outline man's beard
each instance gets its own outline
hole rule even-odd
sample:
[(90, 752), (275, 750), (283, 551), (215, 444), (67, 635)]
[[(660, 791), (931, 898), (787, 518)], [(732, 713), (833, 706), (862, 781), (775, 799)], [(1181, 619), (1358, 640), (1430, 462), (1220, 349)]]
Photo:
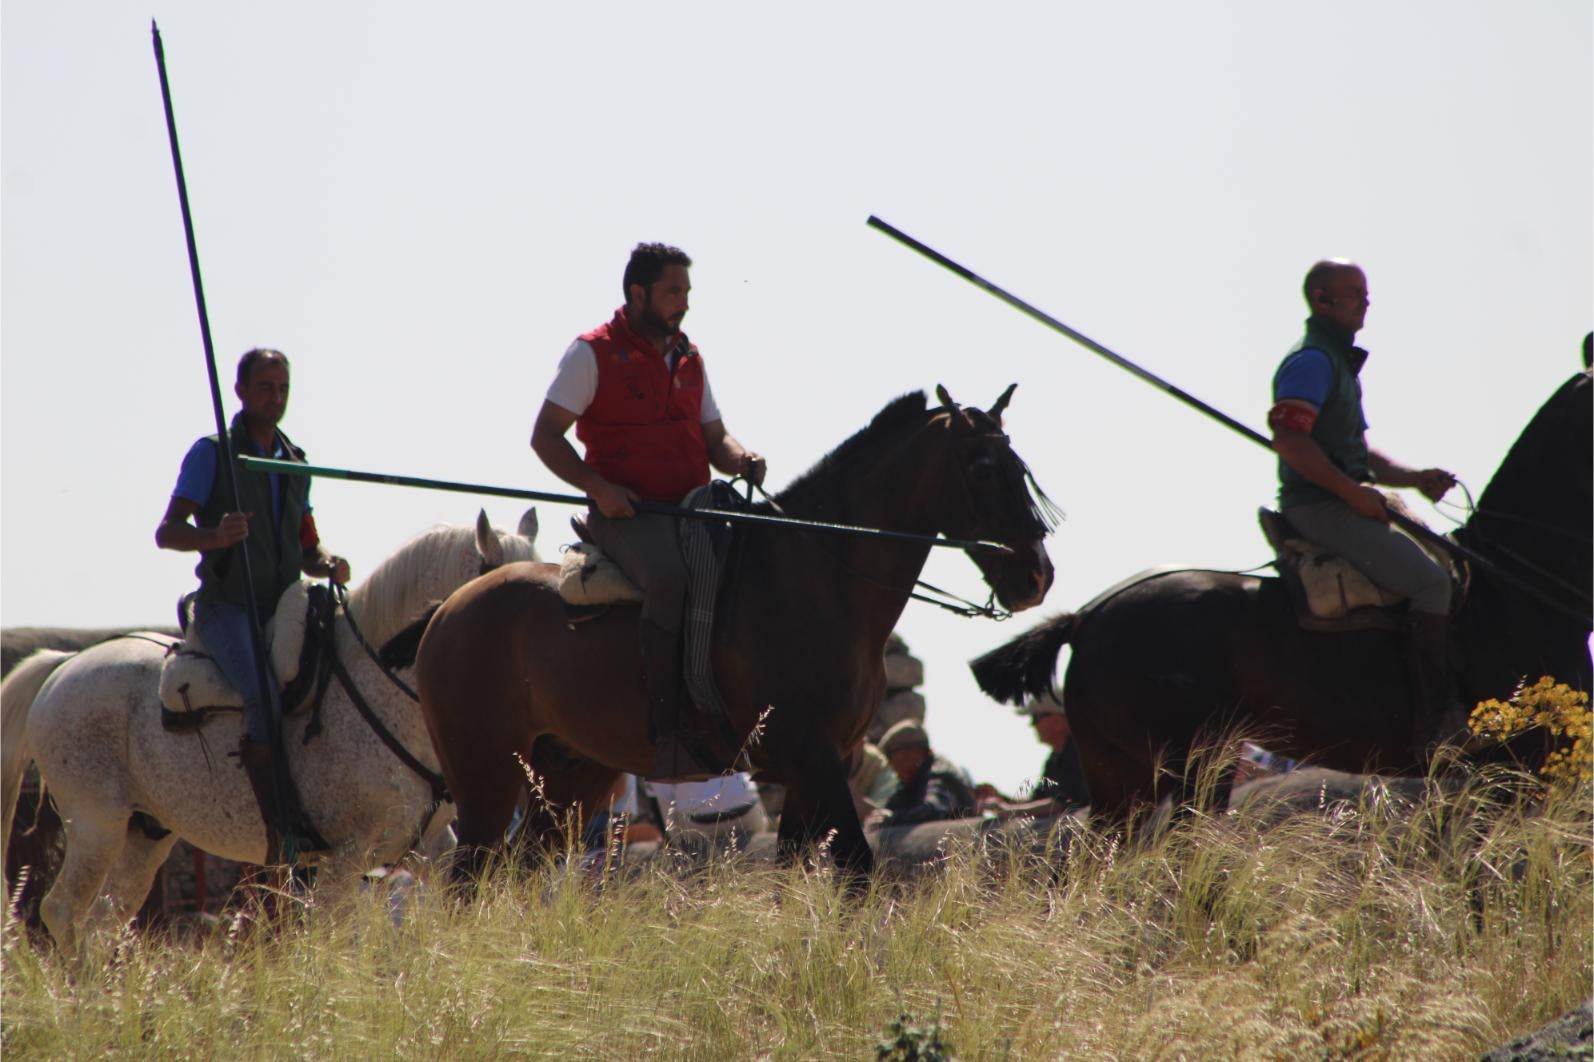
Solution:
[(667, 338), (678, 332), (678, 325), (667, 321), (652, 304), (650, 297), (646, 297), (637, 321), (633, 322), (633, 327), (642, 334), (651, 338)]

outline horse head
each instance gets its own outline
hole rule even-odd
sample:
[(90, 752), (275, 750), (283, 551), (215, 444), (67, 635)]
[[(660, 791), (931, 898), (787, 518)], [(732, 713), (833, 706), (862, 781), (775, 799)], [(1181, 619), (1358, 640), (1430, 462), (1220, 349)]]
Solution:
[(1040, 604), (1052, 584), (1055, 571), (1043, 544), (1058, 514), (1003, 430), (1002, 415), (1017, 384), (1009, 386), (988, 410), (959, 406), (941, 385), (936, 392), (944, 408), (937, 414), (949, 435), (951, 460), (954, 467), (944, 529), (948, 536), (997, 542), (1009, 548), (1006, 554), (984, 549), (967, 551), (1003, 607), (1016, 612)]
[(474, 525), (442, 525), (420, 533), (379, 564), (350, 594), (349, 608), (357, 615), (369, 642), (379, 645), (401, 630), (426, 609), (471, 580), (505, 563), (538, 559), (534, 543), (537, 526), (534, 508), (522, 516), (517, 533), (493, 528), (483, 511)]

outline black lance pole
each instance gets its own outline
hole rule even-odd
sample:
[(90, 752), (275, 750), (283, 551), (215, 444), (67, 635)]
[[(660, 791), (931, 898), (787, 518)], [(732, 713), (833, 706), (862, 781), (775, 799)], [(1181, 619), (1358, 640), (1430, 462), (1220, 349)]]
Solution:
[(1271, 442), (1267, 437), (1130, 361), (1050, 315), (992, 283), (872, 214), (868, 224), (1050, 328), (1060, 333), (1177, 399), (1197, 409), (1249, 439), (1271, 449)]
[[(181, 158), (162, 40), (158, 27), (152, 19), (152, 38), (185, 234), (187, 251), (213, 406), (220, 456), (217, 473), (224, 475), (231, 494), (231, 511), (242, 511), (237, 475), (228, 424), (225, 415), (204, 293), (185, 177)], [(262, 627), (260, 623), (249, 556), (245, 541), (233, 546), (233, 561), (242, 568), (249, 618), (250, 640), (256, 667), (257, 694), (268, 713), (274, 699), (274, 680), (268, 675)], [(296, 806), (279, 727), (271, 726), (270, 731), (278, 810), (281, 817), (287, 819), (291, 805)], [(287, 843), (292, 825), (289, 821), (278, 821), (279, 836)]]
[[(866, 223), (999, 299), (1183, 402), (1197, 409), (1252, 441), (1272, 451), (1272, 443), (1269, 438), (1139, 366), (991, 282), (872, 214)], [(1507, 584), (1564, 613), (1571, 614), (1567, 608), (1504, 570), (1497, 564), (1452, 539), (1448, 538), (1401, 514), (1389, 511), (1392, 521), (1412, 536), (1463, 557), (1478, 567), (1490, 571)]]

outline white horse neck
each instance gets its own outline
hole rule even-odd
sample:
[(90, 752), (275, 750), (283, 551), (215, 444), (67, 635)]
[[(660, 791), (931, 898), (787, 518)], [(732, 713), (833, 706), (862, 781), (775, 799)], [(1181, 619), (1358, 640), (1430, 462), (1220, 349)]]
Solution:
[[(440, 525), (417, 535), (380, 563), (349, 595), (348, 605), (369, 644), (379, 647), (419, 616), (429, 605), (438, 602), (481, 573), (482, 558), (476, 544), (474, 527)], [(532, 541), (517, 534), (495, 531), (503, 550), (505, 562), (537, 559)]]

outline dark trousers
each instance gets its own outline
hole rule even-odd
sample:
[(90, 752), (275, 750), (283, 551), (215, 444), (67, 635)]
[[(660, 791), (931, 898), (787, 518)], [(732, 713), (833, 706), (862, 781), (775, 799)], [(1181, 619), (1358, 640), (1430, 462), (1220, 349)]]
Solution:
[(688, 576), (679, 541), (677, 519), (657, 514), (640, 514), (628, 519), (611, 519), (593, 511), (588, 518), (588, 529), (597, 546), (618, 565), (641, 588), (644, 597), (640, 620), (672, 635), (678, 635), (682, 627), (686, 599)]

